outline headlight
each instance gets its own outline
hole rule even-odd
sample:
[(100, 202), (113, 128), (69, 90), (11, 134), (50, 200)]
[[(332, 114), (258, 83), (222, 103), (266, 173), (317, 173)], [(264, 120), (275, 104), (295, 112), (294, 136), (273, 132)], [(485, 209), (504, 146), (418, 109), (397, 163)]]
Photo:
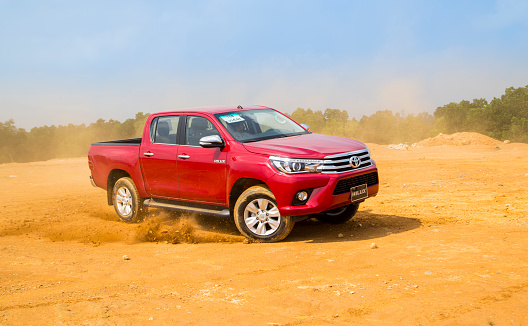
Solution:
[(297, 159), (287, 158), (281, 157), (271, 156), (269, 157), (271, 164), (281, 172), (288, 174), (303, 173), (317, 172), (321, 172), (324, 160)]

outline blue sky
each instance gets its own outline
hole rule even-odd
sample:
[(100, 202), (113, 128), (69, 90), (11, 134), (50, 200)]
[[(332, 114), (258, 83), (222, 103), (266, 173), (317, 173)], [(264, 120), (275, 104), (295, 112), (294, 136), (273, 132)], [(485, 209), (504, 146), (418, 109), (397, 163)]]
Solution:
[(312, 0), (253, 1), (249, 0), (201, 1), (58, 1), (0, 0), (0, 123), (14, 118), (16, 126), (28, 129), (44, 125), (91, 123), (99, 118), (122, 120), (133, 117), (136, 112), (152, 112), (204, 105), (257, 104), (269, 106), (290, 113), (298, 107), (322, 110), (329, 108), (348, 110), (349, 116), (359, 118), (382, 109), (408, 113), (433, 112), (438, 106), (466, 99), (499, 97), (507, 87), (523, 87), (528, 85), (528, 1), (358, 1)]

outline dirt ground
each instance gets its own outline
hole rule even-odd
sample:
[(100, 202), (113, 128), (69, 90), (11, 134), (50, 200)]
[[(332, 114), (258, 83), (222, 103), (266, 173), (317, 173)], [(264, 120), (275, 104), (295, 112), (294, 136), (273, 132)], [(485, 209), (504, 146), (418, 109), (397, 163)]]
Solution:
[(0, 207), (0, 325), (401, 325), (528, 325), (528, 144), (483, 144), (473, 141), (466, 145), (443, 145), (391, 148), (369, 144), (380, 173), (380, 195), (365, 201), (354, 219), (344, 225), (330, 226), (310, 220), (297, 223), (291, 235), (279, 244), (245, 243), (229, 220), (199, 216), (182, 216), (156, 211), (144, 223), (130, 225), (118, 221), (112, 207), (107, 206), (105, 192), (90, 186), (86, 158), (19, 164), (0, 164)]

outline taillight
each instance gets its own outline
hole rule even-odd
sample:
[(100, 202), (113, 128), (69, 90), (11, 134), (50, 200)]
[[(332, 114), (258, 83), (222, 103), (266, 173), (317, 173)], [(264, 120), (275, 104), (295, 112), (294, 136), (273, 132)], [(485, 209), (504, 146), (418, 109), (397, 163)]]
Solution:
[(88, 156), (88, 161), (89, 169), (92, 171), (94, 169), (94, 165), (92, 160), (90, 156)]

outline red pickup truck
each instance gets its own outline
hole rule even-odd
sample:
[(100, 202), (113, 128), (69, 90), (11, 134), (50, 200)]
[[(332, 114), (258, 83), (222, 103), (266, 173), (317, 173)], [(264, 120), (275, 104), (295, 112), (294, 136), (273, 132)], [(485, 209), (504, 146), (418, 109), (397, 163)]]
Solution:
[(379, 186), (377, 167), (364, 143), (351, 139), (312, 133), (307, 125), (301, 125), (276, 110), (261, 106), (220, 106), (195, 108), (151, 114), (147, 119), (142, 138), (93, 143), (87, 155), (92, 184), (107, 191), (108, 205), (114, 205), (118, 217), (125, 222), (136, 222), (142, 218), (148, 207), (173, 209), (212, 215), (230, 216), (241, 233), (249, 239), (267, 242), (281, 241), (290, 233), (295, 222), (310, 217), (329, 223), (344, 223), (353, 217), (362, 201), (377, 194)]

